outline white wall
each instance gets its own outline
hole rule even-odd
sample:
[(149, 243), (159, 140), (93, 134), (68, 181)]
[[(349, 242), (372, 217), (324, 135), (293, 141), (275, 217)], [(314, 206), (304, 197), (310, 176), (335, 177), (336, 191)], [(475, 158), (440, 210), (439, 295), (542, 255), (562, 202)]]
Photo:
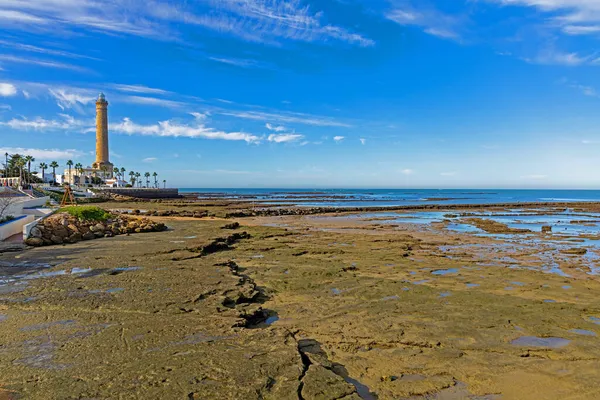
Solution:
[(0, 242), (12, 236), (23, 232), (23, 227), (28, 224), (34, 221), (35, 217), (33, 215), (29, 215), (7, 223), (0, 225)]

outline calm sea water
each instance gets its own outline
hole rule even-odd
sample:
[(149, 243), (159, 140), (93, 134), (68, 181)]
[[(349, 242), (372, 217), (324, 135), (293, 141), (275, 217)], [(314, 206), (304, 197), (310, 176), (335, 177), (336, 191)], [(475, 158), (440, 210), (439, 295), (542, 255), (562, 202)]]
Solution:
[(201, 197), (211, 197), (215, 196), (252, 201), (260, 201), (264, 204), (273, 203), (303, 206), (359, 207), (383, 207), (409, 205), (434, 204), (481, 204), (531, 202), (573, 202), (600, 201), (600, 190), (522, 190), (504, 189), (500, 190), (488, 189), (484, 190), (450, 189), (443, 190), (427, 189), (318, 189), (314, 190), (300, 189), (247, 189), (243, 188), (221, 189), (193, 188), (182, 188), (180, 193), (199, 193)]

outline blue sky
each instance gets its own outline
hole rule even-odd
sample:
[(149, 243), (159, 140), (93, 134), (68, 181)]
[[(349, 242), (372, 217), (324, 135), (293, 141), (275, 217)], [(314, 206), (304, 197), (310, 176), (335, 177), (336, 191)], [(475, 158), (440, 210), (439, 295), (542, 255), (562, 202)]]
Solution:
[(0, 152), (33, 154), (38, 162), (56, 160), (63, 166), (68, 158), (88, 166), (94, 161), (94, 101), (101, 90), (109, 102), (111, 162), (128, 170), (156, 172), (173, 187), (300, 187), (557, 188), (596, 188), (600, 187), (600, 0), (200, 0), (172, 1), (124, 0), (0, 0)]

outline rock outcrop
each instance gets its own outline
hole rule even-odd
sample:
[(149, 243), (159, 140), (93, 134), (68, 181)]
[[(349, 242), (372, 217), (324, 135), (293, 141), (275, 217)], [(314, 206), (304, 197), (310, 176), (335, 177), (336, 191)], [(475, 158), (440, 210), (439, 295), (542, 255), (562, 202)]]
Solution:
[(151, 232), (159, 232), (168, 229), (163, 223), (152, 221), (146, 218), (140, 219), (119, 214), (111, 214), (109, 218), (105, 221), (87, 221), (81, 220), (67, 213), (58, 213), (42, 221), (35, 227), (31, 231), (29, 238), (25, 239), (25, 244), (36, 247), (60, 244), (75, 243), (84, 240), (88, 240), (125, 234)]

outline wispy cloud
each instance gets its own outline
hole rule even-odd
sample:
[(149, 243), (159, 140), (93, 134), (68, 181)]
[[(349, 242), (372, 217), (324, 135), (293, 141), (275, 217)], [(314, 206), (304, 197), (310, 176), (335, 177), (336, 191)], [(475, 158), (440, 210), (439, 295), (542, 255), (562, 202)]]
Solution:
[(282, 126), (275, 126), (269, 123), (265, 123), (267, 124), (265, 125), (268, 130), (278, 132), (284, 132), (288, 129), (286, 127)]
[(11, 97), (16, 95), (17, 93), (17, 89), (15, 85), (8, 83), (0, 83), (0, 96), (5, 97)]
[(0, 40), (0, 46), (28, 52), (43, 54), (61, 57), (78, 59), (79, 58), (83, 59), (87, 59), (99, 61), (99, 58), (82, 55), (62, 50), (53, 49), (49, 48), (44, 48), (28, 44), (21, 43), (14, 41)]
[(321, 126), (338, 127), (352, 127), (349, 124), (335, 120), (331, 118), (298, 113), (276, 113), (253, 111), (218, 110), (217, 112), (222, 115), (246, 119), (261, 121), (276, 121), (284, 123), (297, 123), (307, 125)]
[(416, 172), (412, 169), (404, 169), (400, 171), (402, 174), (409, 176), (407, 175), (412, 175)]
[(272, 134), (270, 135), (269, 135), (267, 140), (270, 142), (281, 143), (285, 143), (296, 142), (303, 139), (304, 137), (303, 135), (299, 134)]
[(137, 96), (125, 96), (119, 99), (124, 102), (143, 105), (148, 105), (167, 108), (178, 109), (189, 105), (185, 103), (178, 101), (159, 98), (155, 97)]
[(144, 158), (142, 161), (145, 163), (151, 163), (158, 160), (158, 158), (154, 157), (147, 157), (149, 158)]
[(457, 41), (461, 40), (460, 28), (465, 24), (461, 17), (446, 14), (437, 9), (427, 1), (422, 0), (415, 2), (408, 0), (392, 0), (393, 7), (385, 14), (386, 18), (399, 24), (405, 26), (415, 26), (420, 28), (426, 33), (441, 38)]
[(122, 122), (111, 125), (111, 130), (114, 132), (131, 135), (151, 136), (162, 137), (180, 137), (191, 138), (214, 139), (233, 141), (245, 141), (249, 143), (255, 143), (260, 141), (259, 137), (254, 135), (242, 132), (227, 132), (214, 129), (206, 126), (200, 121), (196, 120), (194, 124), (182, 124), (168, 120), (149, 125), (142, 125), (134, 123), (129, 118), (125, 118)]
[(57, 104), (62, 110), (74, 108), (78, 111), (82, 112), (81, 106), (84, 106), (95, 101), (95, 96), (91, 95), (91, 92), (86, 90), (76, 90), (64, 88), (48, 88), (49, 92), (56, 100)]
[(208, 59), (212, 61), (237, 67), (246, 68), (274, 69), (277, 69), (274, 65), (259, 61), (251, 59), (230, 58), (222, 57), (208, 57)]
[(367, 140), (364, 138), (360, 138), (360, 141), (362, 145), (366, 145)]
[(12, 129), (19, 130), (36, 130), (40, 131), (53, 130), (69, 130), (89, 128), (94, 125), (92, 120), (89, 123), (76, 119), (69, 115), (61, 114), (62, 119), (54, 119), (50, 120), (39, 117), (33, 119), (23, 118), (14, 118), (5, 122), (0, 122), (0, 126), (6, 126)]
[[(301, 0), (200, 0), (195, 2), (125, 1), (100, 2), (95, 0), (1, 0), (0, 24), (28, 31), (71, 30), (80, 27), (95, 31), (111, 34), (115, 33), (150, 37), (162, 40), (177, 40), (195, 27), (215, 31), (245, 40), (277, 45), (284, 40), (307, 42), (323, 42), (336, 41), (361, 46), (372, 46), (375, 41), (340, 26), (325, 23), (325, 15), (319, 11), (314, 11)], [(187, 29), (180, 29), (183, 24)]]
[(528, 180), (543, 180), (549, 177), (547, 175), (539, 174), (532, 174), (530, 175), (524, 175), (520, 177), (521, 179)]
[(83, 68), (75, 65), (58, 62), (50, 60), (45, 60), (33, 58), (28, 58), (11, 55), (0, 55), (0, 64), (12, 63), (33, 65), (50, 68), (70, 70), (80, 72), (88, 72), (87, 68)]
[(4, 154), (6, 153), (13, 154), (30, 155), (34, 157), (37, 161), (48, 160), (64, 160), (81, 157), (84, 153), (78, 150), (72, 149), (60, 150), (62, 149), (44, 149), (32, 148), (10, 147), (0, 147), (0, 154)]
[(120, 84), (113, 84), (112, 87), (119, 91), (124, 92), (131, 93), (154, 94), (163, 95), (170, 94), (171, 92), (161, 89), (148, 87), (144, 85)]
[(343, 136), (336, 136), (332, 138), (334, 139), (333, 140), (338, 143), (344, 140), (346, 138)]

